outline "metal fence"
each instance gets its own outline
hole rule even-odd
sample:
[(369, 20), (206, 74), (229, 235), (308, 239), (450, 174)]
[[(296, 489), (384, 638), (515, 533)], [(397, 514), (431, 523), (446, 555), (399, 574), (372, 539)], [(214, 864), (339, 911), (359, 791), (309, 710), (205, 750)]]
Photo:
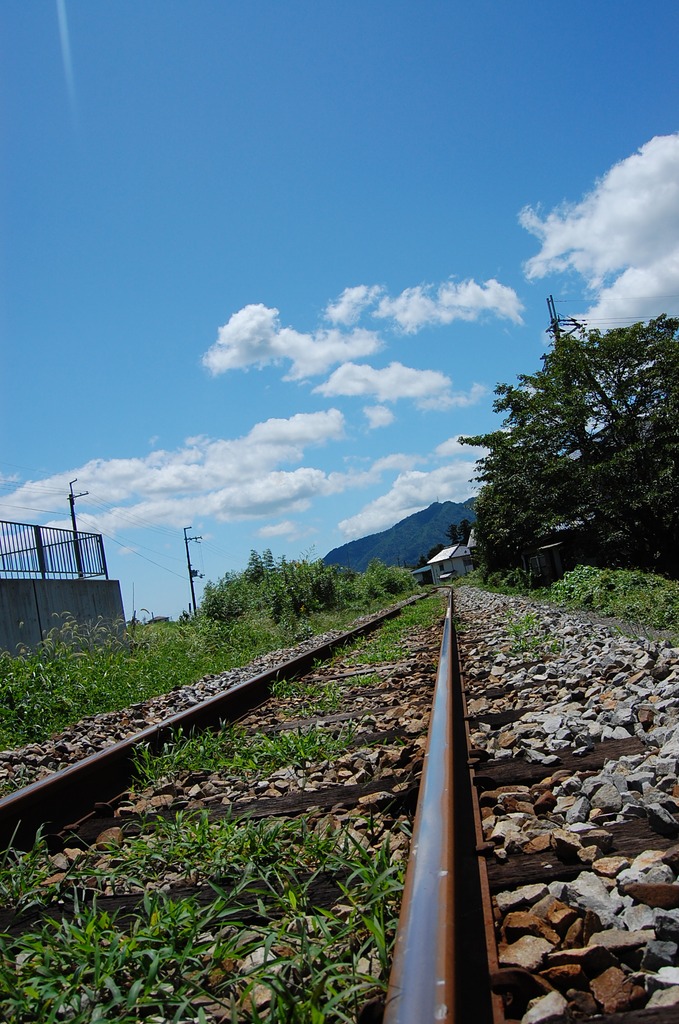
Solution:
[(44, 526), (0, 521), (0, 577), (58, 579), (77, 577), (87, 578), (102, 576), (108, 578), (102, 535)]

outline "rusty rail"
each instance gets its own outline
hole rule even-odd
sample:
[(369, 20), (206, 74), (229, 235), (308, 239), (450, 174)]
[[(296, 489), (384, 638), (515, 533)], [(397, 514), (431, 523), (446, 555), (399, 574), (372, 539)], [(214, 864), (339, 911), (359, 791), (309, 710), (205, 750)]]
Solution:
[(466, 711), (453, 619), (453, 597), (452, 590), (445, 623), (416, 816), (383, 1020), (383, 1024), (437, 1024), (442, 1021), (470, 1024), (499, 1024), (503, 1019), (500, 1000), (491, 993), (490, 975), (494, 945), (493, 920), (485, 867), (478, 839), (478, 818), (468, 755)]

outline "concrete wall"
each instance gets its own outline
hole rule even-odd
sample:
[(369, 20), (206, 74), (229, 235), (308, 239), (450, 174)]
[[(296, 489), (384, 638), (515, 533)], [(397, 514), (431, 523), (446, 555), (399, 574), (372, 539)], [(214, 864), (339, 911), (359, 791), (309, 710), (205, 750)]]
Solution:
[(77, 579), (73, 580), (3, 579), (0, 583), (0, 649), (16, 653), (18, 644), (33, 649), (49, 631), (63, 623), (63, 613), (67, 613), (81, 625), (94, 624), (99, 620), (112, 625), (119, 632), (125, 619), (119, 580)]

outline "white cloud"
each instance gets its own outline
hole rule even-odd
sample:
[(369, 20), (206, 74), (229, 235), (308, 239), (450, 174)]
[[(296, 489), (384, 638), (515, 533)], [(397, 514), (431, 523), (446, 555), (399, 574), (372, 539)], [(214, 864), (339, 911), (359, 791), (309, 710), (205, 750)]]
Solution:
[(464, 501), (472, 495), (474, 488), (470, 481), (474, 473), (475, 461), (473, 456), (467, 460), (457, 460), (430, 472), (411, 470), (399, 474), (388, 492), (366, 506), (356, 515), (340, 522), (339, 528), (346, 541), (384, 530), (435, 501)]
[(348, 359), (364, 357), (379, 350), (383, 344), (375, 332), (363, 329), (357, 329), (345, 334), (337, 330), (321, 330), (313, 334), (301, 333), (289, 327), (281, 328), (278, 310), (259, 304), (251, 304), (234, 313), (226, 324), (219, 328), (217, 340), (203, 356), (202, 362), (214, 377), (230, 370), (264, 366), (289, 361), (293, 364), (285, 379), (296, 380), (325, 372), (332, 366)]
[(340, 440), (344, 435), (344, 416), (338, 409), (331, 409), (323, 412), (311, 413), (298, 413), (286, 419), (274, 418), (256, 424), (245, 438), (246, 444), (259, 443), (275, 446), (294, 444), (296, 453), (299, 457), (304, 446), (329, 440)]
[(257, 531), (258, 535), (263, 538), (276, 537), (285, 537), (293, 540), (299, 536), (299, 528), (292, 520), (286, 520), (281, 522), (264, 526)]
[[(347, 363), (337, 368), (324, 383), (313, 390), (326, 396), (357, 396), (374, 395), (379, 403), (392, 402), (405, 398), (413, 400), (420, 409), (445, 409), (453, 407), (467, 407), (478, 402), (486, 393), (486, 388), (479, 384), (473, 384), (469, 392), (451, 392), (451, 379), (439, 371), (414, 369), (397, 362), (393, 362), (381, 370), (365, 364)], [(380, 422), (370, 425), (384, 425)]]
[(357, 396), (374, 395), (379, 402), (392, 402), (402, 398), (413, 399), (419, 407), (442, 409), (450, 407), (453, 402), (450, 392), (451, 380), (439, 371), (413, 369), (395, 361), (382, 370), (363, 364), (350, 363), (341, 366), (322, 384), (313, 390), (326, 396)]
[(371, 471), (374, 474), (381, 474), (386, 471), (407, 471), (411, 469), (418, 463), (423, 461), (421, 457), (416, 455), (403, 453), (394, 453), (379, 458), (372, 464)]
[(393, 412), (387, 407), (383, 405), (377, 405), (375, 406), (368, 406), (364, 407), (363, 411), (367, 419), (371, 429), (375, 429), (388, 426), (394, 421), (395, 417)]
[(292, 364), (284, 376), (284, 380), (299, 380), (324, 373), (332, 366), (371, 355), (383, 348), (384, 343), (376, 331), (355, 326), (361, 315), (372, 309), (372, 316), (389, 321), (404, 333), (414, 333), (425, 326), (448, 324), (454, 320), (473, 321), (487, 313), (520, 323), (522, 306), (515, 292), (492, 278), (481, 285), (470, 279), (459, 283), (449, 280), (438, 285), (420, 285), (406, 289), (394, 298), (389, 297), (381, 285), (360, 285), (344, 289), (337, 300), (328, 304), (324, 316), (334, 326), (329, 329), (321, 328), (309, 333), (281, 326), (279, 310), (259, 303), (246, 305), (235, 313), (218, 330), (217, 339), (202, 357), (202, 363), (214, 377), (232, 370), (286, 363)]
[(469, 392), (458, 392), (453, 394), (451, 404), (457, 408), (466, 408), (476, 404), (488, 393), (488, 389), (483, 385), (474, 382)]
[(649, 308), (653, 316), (665, 309), (664, 300), (679, 291), (679, 134), (654, 137), (636, 153), (613, 166), (580, 202), (561, 206), (542, 217), (539, 210), (529, 207), (520, 212), (520, 224), (542, 241), (541, 251), (526, 263), (525, 272), (528, 279), (539, 279), (549, 274), (574, 271), (581, 275), (595, 299), (588, 316), (647, 318)]
[(437, 456), (441, 458), (449, 458), (478, 459), (482, 457), (479, 453), (481, 449), (462, 444), (459, 439), (459, 435), (448, 439), (437, 446), (434, 453)]
[(376, 332), (357, 328), (344, 335), (340, 330), (319, 331), (312, 335), (303, 335), (287, 328), (279, 333), (279, 343), (286, 357), (292, 360), (292, 368), (285, 376), (285, 380), (298, 380), (310, 376), (315, 376), (325, 372), (329, 367), (352, 359), (364, 357), (376, 353), (384, 346)]
[(514, 290), (492, 279), (480, 284), (470, 279), (459, 283), (450, 280), (441, 284), (436, 288), (432, 285), (420, 285), (408, 288), (395, 298), (383, 297), (375, 313), (377, 317), (393, 319), (405, 333), (414, 333), (428, 325), (446, 325), (456, 320), (473, 321), (488, 312), (516, 323), (521, 323), (522, 304)]
[(335, 302), (328, 305), (325, 315), (327, 319), (336, 324), (350, 325), (356, 322), (365, 308), (373, 304), (379, 297), (383, 290), (380, 285), (371, 286), (361, 285), (359, 286), (346, 288)]
[[(68, 494), (68, 482), (75, 477), (90, 496), (79, 501), (79, 518), (86, 520), (82, 528), (111, 534), (138, 526), (164, 524), (178, 528), (193, 517), (212, 516), (221, 521), (282, 513), (306, 508), (314, 497), (338, 492), (349, 480), (305, 465), (287, 471), (280, 467), (302, 461), (306, 449), (344, 438), (344, 417), (337, 409), (321, 412), (295, 415), (287, 419), (272, 419), (256, 424), (248, 434), (236, 439), (189, 438), (183, 447), (174, 451), (153, 451), (144, 458), (97, 460), (43, 481), (26, 483), (5, 498), (6, 505), (45, 506), (45, 494)], [(92, 511), (94, 499), (98, 508), (109, 506), (108, 511)]]
[(268, 308), (261, 304), (251, 304), (234, 313), (226, 324), (219, 328), (217, 340), (203, 357), (203, 363), (214, 376), (231, 369), (244, 368), (251, 365), (262, 366), (281, 358), (282, 354), (277, 344), (280, 327), (277, 309)]

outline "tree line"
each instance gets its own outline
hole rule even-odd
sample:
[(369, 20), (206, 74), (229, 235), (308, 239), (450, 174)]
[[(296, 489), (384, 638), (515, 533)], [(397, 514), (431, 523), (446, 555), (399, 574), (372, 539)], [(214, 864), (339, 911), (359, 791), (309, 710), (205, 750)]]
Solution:
[(516, 384), (498, 384), (493, 409), (505, 416), (500, 429), (484, 434), (460, 438), (463, 443), (484, 448), (476, 478), (482, 485), (475, 503), (476, 558), (486, 572), (520, 567), (522, 553), (532, 546), (558, 539), (566, 540), (571, 560), (614, 567), (634, 567), (679, 578), (679, 320), (663, 315), (653, 320), (601, 333), (597, 330), (556, 333), (552, 348), (542, 357), (542, 366), (536, 373), (519, 375)]

